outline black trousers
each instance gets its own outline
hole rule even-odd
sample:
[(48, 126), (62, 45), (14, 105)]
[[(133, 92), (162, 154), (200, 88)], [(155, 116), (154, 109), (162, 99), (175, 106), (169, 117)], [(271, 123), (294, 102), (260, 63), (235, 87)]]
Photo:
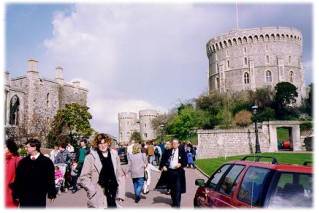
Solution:
[(179, 171), (171, 169), (168, 170), (169, 174), (169, 183), (170, 181), (169, 187), (171, 191), (170, 190), (172, 202), (172, 207), (176, 207), (178, 208), (180, 207), (181, 197), (181, 179)]
[(109, 187), (111, 188), (105, 188), (104, 191), (105, 189), (105, 194), (107, 198), (107, 202), (108, 208), (115, 208), (117, 207), (116, 202), (116, 196), (117, 188), (113, 187)]

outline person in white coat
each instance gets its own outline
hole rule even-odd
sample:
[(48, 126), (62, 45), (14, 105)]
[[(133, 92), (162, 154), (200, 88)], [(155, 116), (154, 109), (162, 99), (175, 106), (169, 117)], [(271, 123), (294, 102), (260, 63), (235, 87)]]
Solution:
[(87, 205), (89, 207), (96, 208), (117, 207), (116, 200), (119, 196), (123, 197), (124, 192), (118, 190), (123, 190), (123, 188), (117, 186), (123, 185), (123, 178), (119, 178), (123, 176), (123, 171), (120, 164), (120, 160), (116, 150), (112, 149), (111, 148), (112, 139), (107, 135), (102, 133), (97, 135), (93, 141), (92, 146), (90, 152), (86, 157), (84, 161), (83, 167), (78, 182), (86, 191), (88, 200)]

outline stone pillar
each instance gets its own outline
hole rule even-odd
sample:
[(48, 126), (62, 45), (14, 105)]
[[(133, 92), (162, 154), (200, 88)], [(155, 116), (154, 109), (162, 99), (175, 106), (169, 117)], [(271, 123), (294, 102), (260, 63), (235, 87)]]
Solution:
[(56, 68), (56, 77), (55, 77), (57, 84), (58, 82), (61, 86), (62, 85), (64, 84), (63, 73), (63, 68), (59, 66), (57, 67)]
[(293, 147), (293, 151), (301, 151), (302, 149), (302, 147), (300, 137), (300, 127), (298, 124), (297, 126), (293, 126), (292, 129), (292, 135)]
[(269, 131), (270, 143), (269, 152), (278, 152), (277, 136), (277, 130), (276, 126), (270, 125), (269, 126)]
[(27, 77), (28, 83), (27, 100), (26, 104), (28, 107), (26, 118), (27, 130), (29, 134), (32, 130), (33, 126), (32, 124), (32, 120), (37, 103), (40, 78), (38, 70), (38, 61), (34, 60), (35, 59), (30, 59), (29, 61), (28, 59)]

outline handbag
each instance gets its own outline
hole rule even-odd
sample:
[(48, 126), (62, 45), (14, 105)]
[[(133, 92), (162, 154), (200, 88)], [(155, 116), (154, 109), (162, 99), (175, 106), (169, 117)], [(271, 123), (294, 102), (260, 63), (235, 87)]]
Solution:
[(148, 179), (148, 173), (145, 169), (144, 171), (144, 180), (147, 181)]

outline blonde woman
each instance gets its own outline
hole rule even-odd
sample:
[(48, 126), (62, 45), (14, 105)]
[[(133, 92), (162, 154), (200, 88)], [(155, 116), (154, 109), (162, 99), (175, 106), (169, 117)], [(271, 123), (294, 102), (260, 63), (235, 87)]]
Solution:
[(136, 143), (133, 147), (132, 154), (128, 154), (128, 171), (131, 175), (133, 181), (135, 196), (135, 202), (137, 203), (139, 202), (141, 198), (141, 194), (144, 183), (144, 172), (147, 165), (147, 158), (145, 154), (141, 152), (141, 145)]
[(107, 135), (102, 133), (96, 135), (92, 143), (92, 147), (89, 154), (85, 158), (82, 170), (79, 179), (79, 183), (87, 192), (88, 201), (87, 204), (88, 207), (96, 208), (117, 207), (116, 202), (116, 197), (122, 193), (118, 191), (119, 187), (117, 187), (121, 184), (119, 177), (123, 176), (123, 171), (120, 164), (120, 160), (116, 150), (112, 149), (111, 148), (112, 139)]

